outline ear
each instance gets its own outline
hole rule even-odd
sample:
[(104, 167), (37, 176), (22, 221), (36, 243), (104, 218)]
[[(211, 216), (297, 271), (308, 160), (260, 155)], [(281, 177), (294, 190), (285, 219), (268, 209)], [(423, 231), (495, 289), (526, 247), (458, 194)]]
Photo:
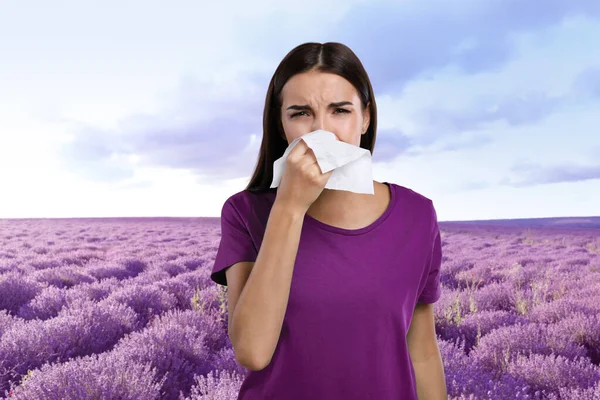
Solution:
[(369, 126), (370, 120), (370, 102), (369, 102), (366, 107), (364, 112), (363, 119), (362, 134), (364, 134), (366, 133)]

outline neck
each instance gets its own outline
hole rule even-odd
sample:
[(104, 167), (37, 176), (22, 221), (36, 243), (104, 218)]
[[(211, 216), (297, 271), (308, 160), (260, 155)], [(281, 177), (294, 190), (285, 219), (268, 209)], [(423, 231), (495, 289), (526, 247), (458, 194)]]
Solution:
[(320, 195), (311, 206), (318, 208), (322, 207), (326, 209), (330, 207), (349, 207), (351, 208), (357, 205), (361, 205), (368, 201), (373, 199), (374, 195), (359, 193), (343, 190), (335, 190), (324, 188)]

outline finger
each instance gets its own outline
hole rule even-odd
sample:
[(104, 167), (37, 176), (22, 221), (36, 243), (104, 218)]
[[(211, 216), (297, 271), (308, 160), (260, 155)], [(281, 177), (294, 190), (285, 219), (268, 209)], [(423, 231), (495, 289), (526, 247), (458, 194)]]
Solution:
[[(293, 153), (297, 154), (298, 157), (305, 156), (303, 155), (309, 154), (313, 151), (312, 150), (303, 140), (299, 140), (295, 147), (292, 150), (290, 154)], [(295, 149), (299, 148), (298, 149), (298, 150)]]

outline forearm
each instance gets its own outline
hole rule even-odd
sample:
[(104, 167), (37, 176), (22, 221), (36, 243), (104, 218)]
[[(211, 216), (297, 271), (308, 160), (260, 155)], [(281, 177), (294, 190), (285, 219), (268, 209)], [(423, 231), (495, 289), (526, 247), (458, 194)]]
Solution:
[(447, 400), (448, 396), (447, 393), (445, 377), (441, 355), (438, 353), (424, 361), (414, 362), (412, 363), (415, 374), (418, 398), (420, 400)]
[(261, 246), (251, 273), (236, 304), (231, 321), (230, 336), (239, 363), (248, 369), (256, 371), (263, 369), (268, 365), (278, 342), (288, 302), (295, 260), (299, 246), (304, 214), (287, 209), (276, 201), (272, 207)]

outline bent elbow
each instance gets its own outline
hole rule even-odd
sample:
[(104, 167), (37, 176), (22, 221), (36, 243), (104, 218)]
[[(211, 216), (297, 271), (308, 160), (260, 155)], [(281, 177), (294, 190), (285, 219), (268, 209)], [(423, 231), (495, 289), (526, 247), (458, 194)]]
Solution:
[(246, 349), (249, 347), (237, 345), (232, 343), (236, 362), (245, 368), (254, 371), (259, 371), (265, 368), (270, 362), (270, 360), (256, 354), (256, 351), (250, 351)]
[(245, 342), (241, 343), (239, 336), (239, 331), (237, 332), (232, 329), (228, 329), (228, 334), (234, 351), (236, 362), (245, 368), (254, 371), (259, 371), (267, 367), (271, 361), (272, 353), (267, 357), (265, 351), (257, 351), (258, 347), (256, 343), (253, 344)]
[(252, 371), (259, 371), (265, 369), (269, 365), (270, 361), (264, 361), (257, 357), (244, 357), (240, 355), (234, 351), (236, 360), (243, 367)]

